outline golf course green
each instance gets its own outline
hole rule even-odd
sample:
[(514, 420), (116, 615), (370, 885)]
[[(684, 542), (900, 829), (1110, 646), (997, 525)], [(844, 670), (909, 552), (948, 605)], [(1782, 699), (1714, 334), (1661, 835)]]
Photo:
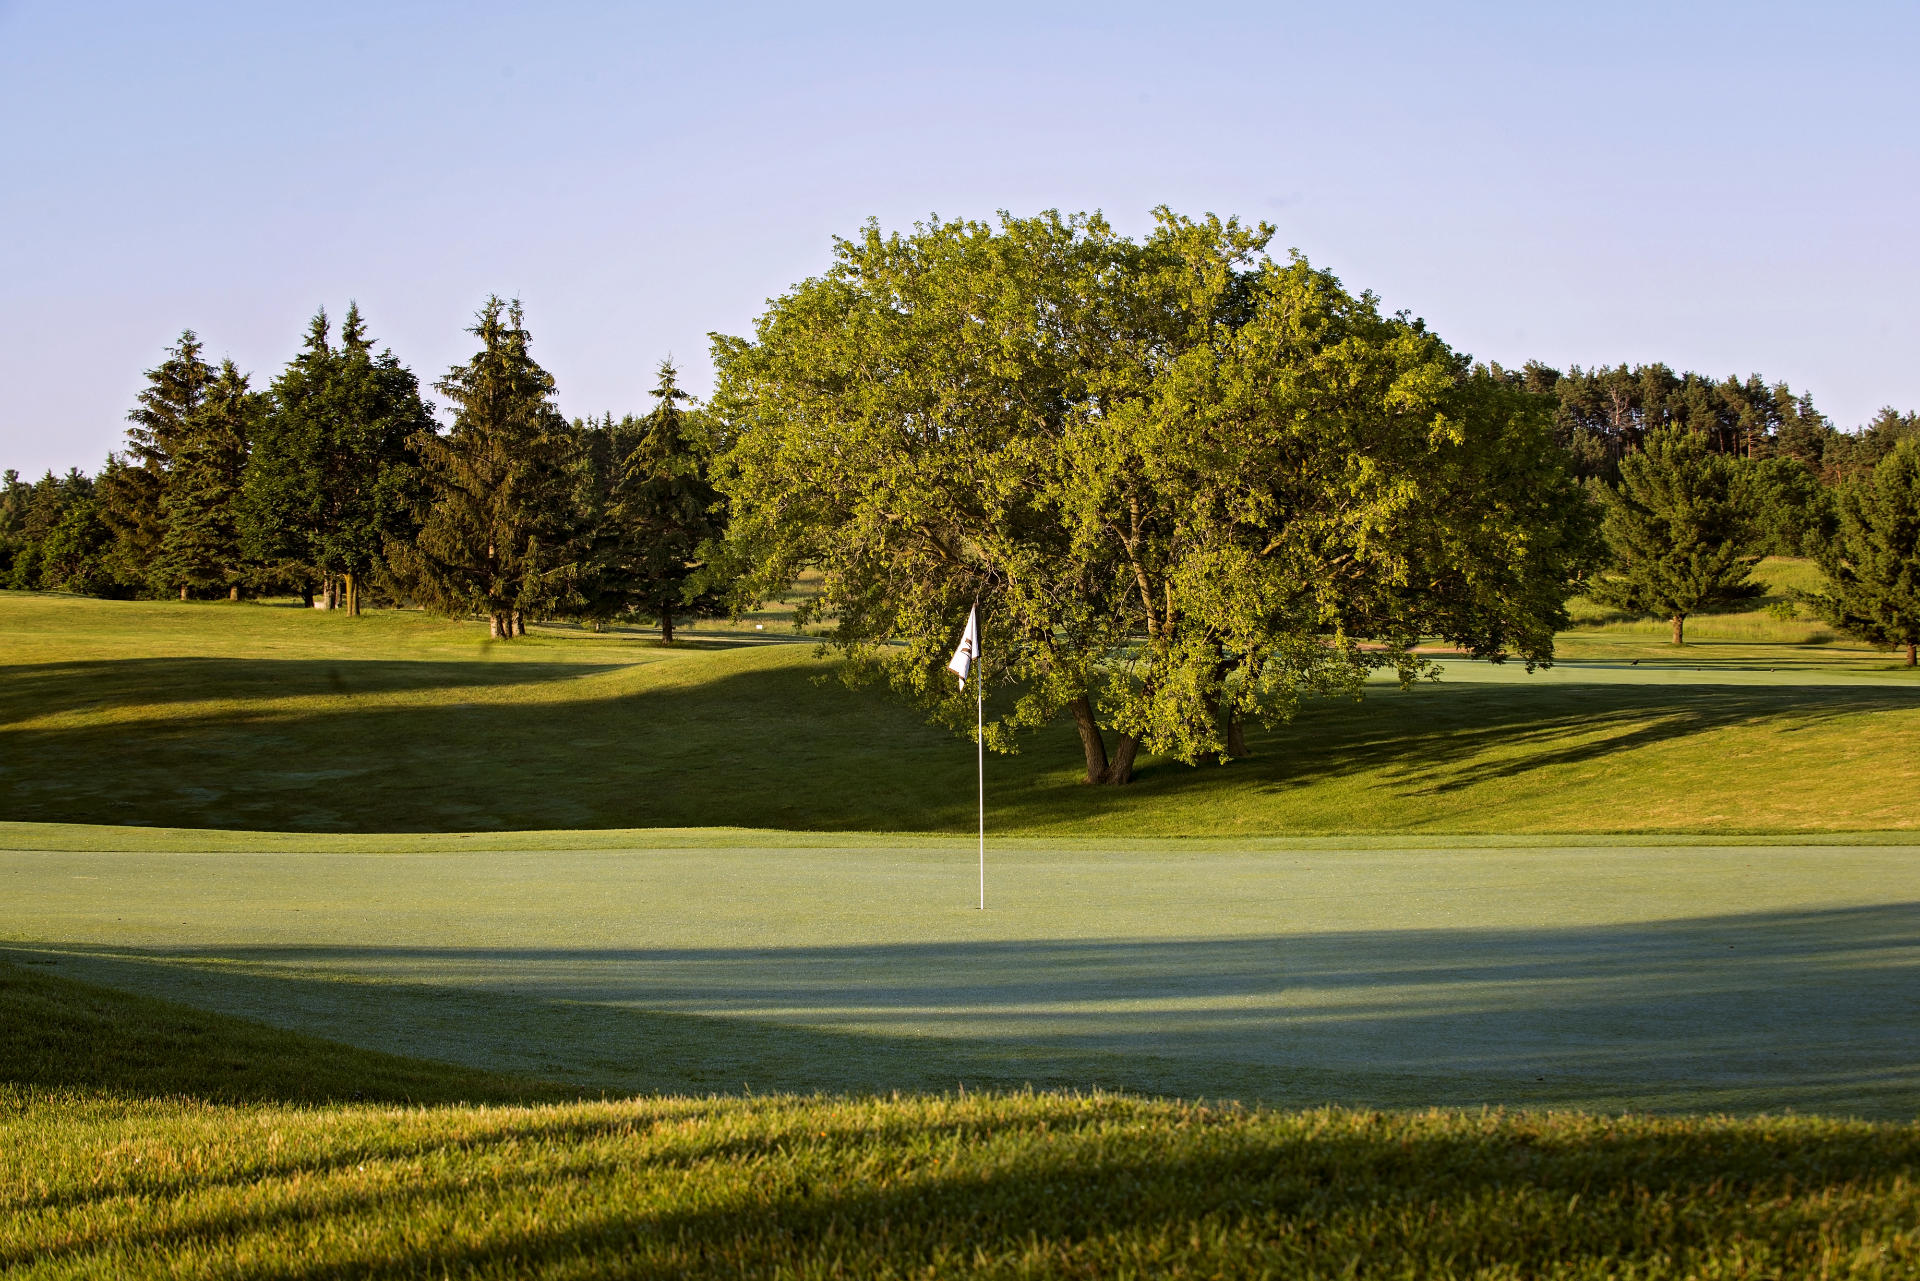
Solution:
[[(1763, 609), (1696, 619), (1681, 650), (1648, 625), (1587, 610), (1546, 671), (1440, 659), (1440, 680), (1307, 706), (1225, 767), (1147, 759), (1132, 787), (1085, 788), (1064, 726), (988, 763), (988, 909), (975, 908), (971, 748), (874, 691), (850, 689), (776, 611), (660, 646), (641, 632), (544, 627), (510, 644), (413, 612), (346, 618), (272, 604), (125, 603), (0, 593), (0, 1270), (26, 1275), (1341, 1275), (1355, 1259), (1410, 1275), (1907, 1276), (1920, 1264), (1920, 835), (1920, 683), (1890, 657)], [(1769, 564), (1783, 590), (1806, 567)]]

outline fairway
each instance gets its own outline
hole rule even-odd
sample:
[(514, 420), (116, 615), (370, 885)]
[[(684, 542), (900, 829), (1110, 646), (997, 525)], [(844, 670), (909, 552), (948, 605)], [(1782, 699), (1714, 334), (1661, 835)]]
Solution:
[(0, 944), (9, 960), (375, 1049), (546, 1078), (583, 1092), (764, 1093), (1064, 1087), (1287, 1104), (1520, 1105), (1679, 1112), (1796, 1110), (1903, 1118), (1920, 1111), (1920, 867), (1910, 846), (1551, 846), (1367, 848), (1369, 842), (1001, 842), (992, 846), (988, 912), (972, 910), (972, 851), (958, 842), (629, 833), (626, 848), (514, 848), (472, 849), (458, 837), (285, 842), (265, 853), (189, 833), (95, 833), (96, 849), (34, 850), (72, 832), (18, 826), (0, 860)]
[[(765, 632), (714, 627), (668, 649), (639, 634), (553, 627), (511, 644), (489, 644), (477, 625), (391, 611), (359, 619), (270, 605), (191, 605), (0, 593), (0, 818), (25, 821), (365, 834), (724, 826), (782, 830), (964, 833), (974, 826), (971, 745), (878, 691), (846, 689), (828, 659), (769, 613)], [(1251, 756), (1220, 768), (1146, 757), (1128, 788), (1086, 788), (1075, 731), (1064, 721), (987, 760), (990, 831), (1031, 836), (1165, 837), (1348, 834), (1874, 833), (1920, 827), (1920, 677), (1882, 654), (1758, 612), (1699, 619), (1683, 651), (1641, 626), (1590, 620), (1560, 640), (1561, 662), (1546, 671), (1441, 658), (1440, 679), (1405, 691), (1379, 681), (1364, 700), (1310, 699), (1293, 722), (1250, 733)], [(1769, 569), (1785, 585), (1806, 566), (1782, 561)]]

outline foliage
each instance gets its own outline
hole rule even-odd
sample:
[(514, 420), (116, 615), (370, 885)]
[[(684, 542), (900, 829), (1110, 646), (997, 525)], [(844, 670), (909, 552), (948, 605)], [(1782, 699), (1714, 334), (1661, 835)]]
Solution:
[(1830, 581), (1830, 590), (1807, 597), (1821, 617), (1848, 633), (1878, 646), (1905, 646), (1907, 666), (1914, 667), (1920, 640), (1920, 438), (1907, 437), (1894, 446), (1867, 476), (1845, 483), (1837, 493), (1838, 526), (1821, 547), (1820, 562)]
[(113, 538), (109, 573), (123, 582), (144, 582), (160, 592), (177, 585), (155, 580), (165, 535), (167, 491), (178, 452), (191, 431), (191, 424), (217, 374), (202, 358), (204, 347), (192, 330), (185, 330), (159, 366), (146, 372), (147, 383), (129, 414), (128, 445), (125, 461), (104, 470), (98, 482), (99, 511)]
[(399, 575), (424, 600), (447, 614), (487, 614), (494, 636), (513, 636), (526, 615), (555, 609), (569, 596), (578, 534), (572, 506), (575, 438), (552, 402), (555, 380), (532, 358), (521, 306), (492, 296), (482, 307), (470, 332), (481, 340), (481, 348), (468, 363), (455, 367), (435, 385), (456, 409), (455, 421), (448, 433), (422, 432), (415, 437), (427, 498), (417, 540), (393, 549)]
[(1593, 581), (1588, 594), (1600, 603), (1633, 612), (1663, 616), (1671, 621), (1673, 644), (1683, 644), (1685, 617), (1704, 609), (1755, 599), (1764, 589), (1749, 576), (1759, 557), (1746, 551), (1752, 540), (1751, 523), (1736, 491), (1734, 462), (1710, 451), (1702, 434), (1676, 427), (1661, 429), (1648, 436), (1641, 451), (1621, 459), (1621, 488), (1608, 499), (1603, 531), (1613, 559), (1609, 572)]
[(410, 538), (419, 497), (419, 465), (413, 439), (432, 428), (430, 408), (420, 399), (416, 379), (388, 349), (375, 354), (356, 304), (348, 307), (339, 347), (331, 346), (324, 309), (312, 319), (305, 347), (273, 383), (272, 411), (261, 425), (247, 472), (247, 542), (257, 561), (288, 568), (300, 579), (312, 574), (346, 579), (346, 608), (357, 614), (360, 585), (383, 566), (386, 544)]
[(260, 398), (250, 390), (247, 378), (228, 359), (205, 391), (202, 401), (186, 418), (170, 446), (171, 459), (162, 504), (164, 532), (149, 574), (156, 583), (178, 588), (183, 599), (191, 589), (236, 590), (245, 572), (239, 525), (241, 488), (248, 457), (249, 440), (260, 413)]
[[(950, 724), (965, 724), (972, 710), (941, 669), (969, 600), (982, 601), (988, 685), (1020, 691), (987, 730), (997, 749), (1069, 708), (1081, 729), (1089, 781), (1127, 782), (1138, 746), (1190, 760), (1238, 752), (1241, 720), (1282, 721), (1307, 694), (1356, 691), (1371, 670), (1416, 674), (1415, 639), (1437, 633), (1482, 654), (1545, 661), (1580, 543), (1576, 494), (1553, 460), (1544, 413), (1531, 397), (1475, 371), (1417, 322), (1389, 316), (1299, 259), (1277, 264), (1263, 254), (1271, 230), (1162, 212), (1155, 233), (1136, 245), (1095, 215), (946, 223), (837, 241), (833, 270), (775, 301), (749, 341), (718, 339), (716, 407), (729, 423), (719, 483), (733, 505), (732, 543), (753, 593), (772, 594), (804, 567), (819, 567), (824, 587), (809, 616), (832, 616), (837, 647)], [(1109, 759), (1102, 730), (1118, 731), (1118, 750)]]
[(644, 419), (606, 423), (597, 429), (606, 439), (590, 441), (588, 458), (606, 458), (589, 472), (605, 479), (589, 489), (597, 518), (587, 522), (594, 534), (580, 578), (586, 617), (602, 619), (632, 613), (658, 620), (664, 641), (673, 641), (675, 620), (718, 616), (727, 612), (727, 591), (703, 560), (705, 546), (723, 534), (725, 506), (709, 480), (707, 450), (685, 406), (691, 399), (679, 386), (672, 362), (661, 362), (654, 409)]
[(1699, 434), (1713, 452), (1750, 459), (1786, 456), (1817, 470), (1837, 434), (1805, 394), (1797, 395), (1784, 383), (1768, 384), (1757, 375), (1718, 380), (1693, 372), (1677, 373), (1663, 363), (1561, 371), (1533, 362), (1516, 371), (1497, 371), (1502, 379), (1551, 396), (1557, 403), (1555, 433), (1580, 475), (1618, 483), (1620, 459), (1640, 448), (1646, 436), (1675, 427)]

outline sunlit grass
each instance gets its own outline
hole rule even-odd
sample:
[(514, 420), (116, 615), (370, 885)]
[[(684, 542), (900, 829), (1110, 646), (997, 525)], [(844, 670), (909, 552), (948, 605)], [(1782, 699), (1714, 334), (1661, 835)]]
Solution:
[[(0, 592), (0, 814), (18, 820), (323, 832), (493, 831), (647, 827), (960, 832), (973, 824), (972, 752), (880, 692), (847, 690), (815, 647), (783, 630), (702, 630), (670, 648), (636, 632), (543, 628), (519, 642), (488, 643), (478, 625), (383, 611), (358, 619), (266, 605), (126, 603)], [(1816, 624), (1751, 613), (1697, 619), (1687, 647), (1668, 646), (1662, 623), (1622, 622), (1566, 633), (1549, 672), (1443, 660), (1442, 680), (1404, 693), (1381, 683), (1362, 702), (1310, 701), (1292, 723), (1251, 729), (1251, 758), (1202, 769), (1148, 757), (1127, 789), (1085, 788), (1075, 732), (1065, 722), (1025, 739), (1020, 755), (989, 759), (989, 826), (1002, 833), (1168, 836), (1420, 832), (1541, 833), (1886, 831), (1920, 823), (1920, 688), (1893, 656), (1850, 642), (1814, 643)], [(1753, 788), (1754, 768), (1790, 784)]]
[[(171, 1065), (123, 1062), (112, 1078), (71, 1090), (7, 1083), (15, 1060), (0, 1058), (0, 1269), (21, 1277), (442, 1276), (1324, 1276), (1750, 1278), (1912, 1276), (1920, 1261), (1920, 1127), (1805, 1118), (1661, 1119), (1552, 1112), (1315, 1110), (1295, 1113), (1093, 1094), (631, 1099), (505, 1106), (354, 1103), (215, 1102), (234, 1073), (266, 1086), (366, 1063), (366, 1055), (180, 1011), (207, 1036), (197, 1060), (213, 1079), (203, 1091)], [(0, 1017), (19, 1017), (22, 990), (42, 986), (0, 966)], [(162, 1011), (96, 997), (141, 1022)], [(429, 1085), (435, 1066), (415, 1064), (413, 1085)], [(453, 1092), (487, 1083), (445, 1073)], [(110, 1016), (93, 1031), (116, 1036)]]

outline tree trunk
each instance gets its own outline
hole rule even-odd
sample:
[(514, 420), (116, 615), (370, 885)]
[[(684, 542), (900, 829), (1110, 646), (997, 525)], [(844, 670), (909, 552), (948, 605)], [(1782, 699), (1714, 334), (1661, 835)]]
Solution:
[(1243, 758), (1249, 755), (1245, 739), (1244, 722), (1237, 713), (1230, 713), (1227, 721), (1226, 742), (1227, 746), (1226, 755), (1231, 759)]
[(1130, 783), (1139, 741), (1134, 735), (1123, 734), (1118, 737), (1114, 754), (1102, 781), (1109, 785), (1124, 785)]
[(231, 585), (229, 591), (229, 596), (228, 598), (230, 602), (238, 602), (240, 599), (240, 589), (238, 585)]
[(1103, 737), (1089, 701), (1084, 695), (1073, 700), (1070, 706), (1083, 747), (1086, 763), (1085, 782), (1090, 785), (1104, 782), (1109, 763)]
[(1672, 644), (1676, 646), (1684, 645), (1684, 628), (1685, 614), (1675, 614), (1671, 619), (1671, 628)]
[(322, 606), (323, 610), (330, 612), (338, 606), (338, 590), (336, 581), (333, 576), (329, 574), (323, 579)]
[(357, 616), (359, 612), (358, 586), (354, 575), (349, 573), (342, 576), (343, 607), (350, 617)]
[(515, 610), (511, 614), (512, 636), (521, 637), (526, 634), (526, 626), (523, 611)]
[(663, 643), (669, 644), (673, 642), (674, 636), (673, 616), (668, 613), (662, 613), (660, 619)]
[(303, 582), (300, 589), (303, 607), (310, 609), (314, 607), (314, 593), (310, 583)]
[(489, 639), (503, 639), (502, 615), (497, 612), (489, 612)]
[(183, 603), (189, 599), (188, 587), (183, 585), (179, 591), (179, 598)]
[(1913, 641), (1909, 641), (1906, 646), (1906, 667), (1911, 668), (1916, 667), (1916, 643)]

